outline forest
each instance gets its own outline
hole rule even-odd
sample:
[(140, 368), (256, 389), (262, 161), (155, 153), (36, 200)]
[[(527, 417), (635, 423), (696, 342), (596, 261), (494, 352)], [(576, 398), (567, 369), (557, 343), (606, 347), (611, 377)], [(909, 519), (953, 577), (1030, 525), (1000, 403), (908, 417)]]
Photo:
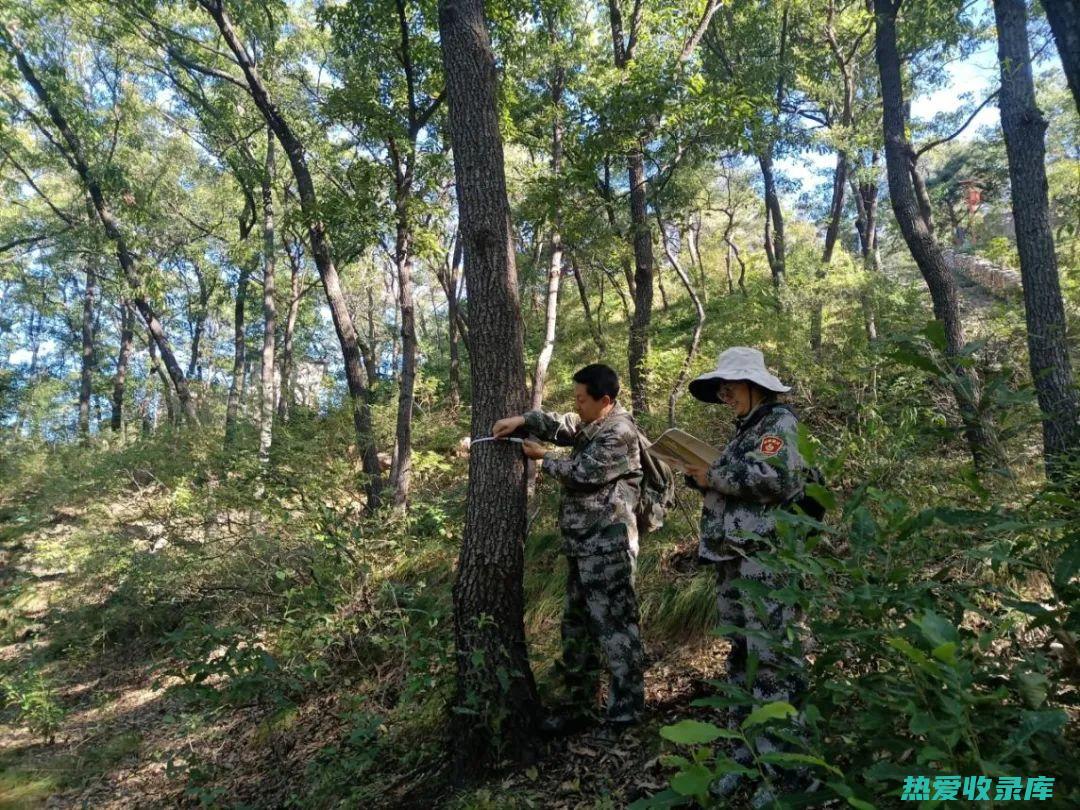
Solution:
[[(1080, 0), (0, 0), (0, 808), (448, 808), (923, 807), (1080, 806), (1080, 390)], [(644, 707), (632, 724), (545, 732), (566, 676), (567, 619), (586, 560), (566, 551), (564, 450), (527, 458), (531, 443), (490, 442), (499, 420), (535, 411), (582, 414), (582, 367), (603, 362), (622, 380), (616, 402), (649, 441), (676, 427), (723, 449), (745, 425), (691, 391), (731, 346), (759, 349), (798, 428), (789, 448), (820, 476), (804, 486), (825, 512), (775, 508), (775, 528), (752, 539), (754, 560), (777, 578), (735, 580), (747, 617), (780, 605), (792, 621), (728, 627), (714, 564), (700, 558), (711, 495), (679, 474), (662, 524), (630, 546), (634, 635), (643, 650)], [(727, 670), (738, 643), (752, 651), (800, 645), (799, 692), (761, 698), (756, 651), (742, 681)], [(590, 692), (591, 712), (615, 699), (615, 664), (610, 685)], [(765, 456), (785, 442), (766, 435)]]

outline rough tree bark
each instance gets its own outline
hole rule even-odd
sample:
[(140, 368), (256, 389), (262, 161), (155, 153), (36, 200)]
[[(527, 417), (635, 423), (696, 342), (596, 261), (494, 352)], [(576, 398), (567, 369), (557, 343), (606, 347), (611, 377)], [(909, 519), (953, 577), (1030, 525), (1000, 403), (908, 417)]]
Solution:
[(900, 4), (894, 0), (874, 0), (876, 21), (875, 55), (880, 77), (883, 106), (883, 125), (888, 183), (893, 211), (907, 246), (925, 280), (931, 296), (935, 316), (944, 326), (947, 359), (953, 380), (953, 388), (965, 430), (965, 436), (976, 466), (981, 469), (1001, 460), (994, 434), (985, 416), (979, 413), (980, 385), (977, 373), (956, 362), (965, 343), (964, 329), (960, 316), (956, 283), (946, 264), (941, 250), (920, 210), (912, 178), (914, 151), (907, 139), (900, 56), (897, 44), (896, 15)]
[[(454, 590), (457, 683), (452, 720), (453, 772), (459, 782), (484, 772), (502, 752), (525, 760), (533, 758), (538, 699), (525, 641), (523, 579), (526, 496), (523, 457), (515, 444), (502, 442), (475, 444), (470, 459), (465, 529)], [(461, 239), (463, 243), (468, 290), (472, 393), (472, 436), (487, 436), (496, 420), (527, 408), (523, 341), (513, 241), (496, 104), (497, 74), (481, 0), (440, 0), (439, 25), (449, 107), (449, 130), (453, 147)]]
[(224, 7), (222, 0), (198, 0), (200, 6), (210, 14), (243, 73), (248, 90), (266, 122), (273, 131), (285, 152), (294, 176), (314, 262), (319, 272), (335, 329), (341, 346), (348, 389), (352, 401), (354, 426), (367, 480), (365, 486), (367, 496), (366, 511), (374, 512), (381, 502), (382, 479), (372, 428), (370, 399), (365, 381), (358, 336), (346, 303), (334, 260), (332, 242), (320, 211), (315, 187), (302, 143), (270, 95), (257, 67), (249, 54)]
[(276, 180), (275, 141), (273, 132), (268, 128), (264, 168), (261, 180), (263, 223), (263, 313), (264, 326), (260, 376), (259, 437), (259, 460), (264, 465), (268, 463), (272, 444), (274, 412), (276, 313), (275, 289), (276, 247), (273, 189)]
[(144, 293), (142, 282), (133, 254), (129, 250), (118, 221), (108, 206), (97, 178), (90, 169), (82, 144), (52, 94), (39, 79), (20, 47), (4, 28), (0, 25), (0, 42), (14, 57), (18, 69), (46, 111), (61, 136), (63, 157), (79, 177), (89, 196), (107, 237), (113, 242), (120, 267), (128, 286), (131, 299), (146, 323), (149, 332), (160, 352), (186, 418), (193, 424), (197, 423), (195, 405), (190, 393), (185, 376), (165, 335), (163, 327)]
[(1030, 369), (1043, 419), (1044, 454), (1048, 478), (1059, 479), (1069, 470), (1061, 463), (1080, 450), (1080, 415), (1066, 337), (1066, 324), (1050, 222), (1044, 136), (1047, 124), (1036, 104), (1027, 29), (1025, 0), (994, 0), (1001, 77), (1000, 110), (1009, 167), (1012, 202), (1024, 297)]
[(1080, 0), (1041, 0), (1046, 13), (1067, 80), (1078, 111), (1080, 113)]
[(121, 319), (120, 342), (116, 371), (113, 384), (111, 422), (111, 430), (115, 433), (119, 433), (123, 428), (123, 407), (127, 373), (133, 340), (134, 314), (128, 301), (123, 299), (120, 306)]

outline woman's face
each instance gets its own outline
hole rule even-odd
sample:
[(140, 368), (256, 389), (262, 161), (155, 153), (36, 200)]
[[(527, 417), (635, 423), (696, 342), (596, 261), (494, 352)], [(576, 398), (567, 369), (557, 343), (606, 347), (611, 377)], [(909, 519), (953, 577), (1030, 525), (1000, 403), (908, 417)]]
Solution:
[(718, 397), (721, 402), (732, 409), (736, 416), (744, 416), (750, 412), (752, 406), (751, 385), (744, 381), (724, 381), (718, 384)]

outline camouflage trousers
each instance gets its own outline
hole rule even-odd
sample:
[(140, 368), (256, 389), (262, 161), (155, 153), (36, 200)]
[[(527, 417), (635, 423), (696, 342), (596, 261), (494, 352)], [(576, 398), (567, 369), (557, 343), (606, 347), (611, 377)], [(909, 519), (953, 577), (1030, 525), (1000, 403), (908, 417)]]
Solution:
[[(801, 617), (798, 609), (770, 598), (768, 593), (755, 597), (750, 588), (740, 587), (736, 581), (741, 579), (759, 583), (768, 591), (779, 590), (787, 584), (785, 576), (771, 570), (755, 559), (741, 557), (716, 562), (719, 624), (733, 629), (725, 633), (732, 643), (727, 662), (727, 681), (749, 690), (756, 706), (775, 701), (786, 701), (798, 708), (806, 684), (801, 673), (805, 666), (797, 641), (789, 641), (787, 635), (789, 628), (798, 631)], [(761, 754), (783, 750), (783, 745), (768, 735), (757, 738), (756, 747)], [(742, 764), (750, 764), (750, 752), (740, 745), (733, 757)], [(740, 722), (749, 714), (749, 707), (736, 707), (733, 711), (735, 720)]]
[(634, 559), (626, 549), (613, 552), (579, 557), (569, 556), (565, 608), (562, 621), (562, 661), (559, 667), (572, 703), (579, 708), (589, 710), (593, 708), (602, 670), (601, 655), (606, 659), (610, 682), (606, 711), (607, 719), (617, 721), (635, 721), (644, 708), (644, 658), (639, 629), (639, 612), (633, 584)]

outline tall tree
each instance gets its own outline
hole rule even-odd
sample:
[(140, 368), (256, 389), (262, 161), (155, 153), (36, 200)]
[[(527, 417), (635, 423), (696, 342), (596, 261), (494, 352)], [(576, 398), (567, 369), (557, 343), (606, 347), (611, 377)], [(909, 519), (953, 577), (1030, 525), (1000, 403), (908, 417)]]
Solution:
[(1050, 220), (1044, 134), (1048, 125), (1036, 103), (1028, 39), (1026, 0), (994, 0), (1001, 79), (1000, 109), (1009, 167), (1013, 212), (1024, 296), (1030, 369), (1042, 415), (1046, 470), (1051, 478), (1061, 478), (1068, 470), (1061, 462), (1080, 451), (1080, 412), (1066, 338), (1066, 323)]
[(945, 351), (953, 379), (953, 390), (964, 425), (967, 442), (977, 467), (983, 468), (1000, 459), (994, 434), (980, 410), (980, 381), (975, 370), (964, 365), (960, 356), (965, 343), (964, 330), (960, 315), (956, 283), (945, 262), (942, 252), (917, 196), (913, 176), (918, 174), (914, 167), (915, 153), (907, 137), (906, 108), (903, 95), (901, 58), (897, 42), (897, 17), (901, 0), (874, 0), (876, 20), (875, 53), (880, 79), (883, 108), (883, 129), (888, 183), (892, 208), (905, 242), (929, 289), (935, 316), (943, 325), (945, 336)]
[(79, 403), (79, 434), (84, 442), (90, 438), (90, 401), (92, 393), (92, 377), (94, 368), (95, 352), (94, 342), (95, 288), (96, 276), (92, 265), (86, 268), (86, 279), (84, 291), (81, 330), (81, 361)]
[[(655, 265), (652, 247), (653, 239), (648, 216), (649, 187), (645, 166), (645, 147), (660, 125), (669, 93), (668, 85), (662, 82), (660, 89), (653, 92), (656, 108), (636, 121), (632, 121), (626, 158), (629, 191), (630, 235), (634, 258), (634, 311), (629, 333), (628, 358), (632, 406), (636, 414), (648, 412), (645, 360), (647, 355), (652, 312)], [(624, 22), (621, 0), (607, 0), (614, 65), (623, 74), (629, 73), (641, 41), (644, 0), (635, 0), (628, 24)], [(685, 38), (675, 60), (675, 69), (679, 71), (691, 57), (720, 5), (719, 0), (706, 0), (700, 15)]]
[(264, 329), (260, 376), (259, 438), (259, 459), (264, 464), (268, 463), (272, 442), (275, 407), (275, 341), (277, 324), (275, 295), (276, 243), (274, 208), (274, 185), (276, 178), (275, 141), (273, 132), (268, 127), (263, 177), (261, 181), (263, 221), (263, 309)]
[(133, 337), (134, 315), (128, 300), (122, 300), (120, 306), (121, 323), (120, 330), (120, 343), (113, 385), (111, 420), (111, 430), (115, 433), (119, 433), (123, 427), (123, 405), (125, 396), (126, 382)]
[[(539, 701), (525, 641), (523, 577), (526, 498), (523, 457), (516, 445), (505, 442), (477, 443), (470, 455), (465, 529), (454, 590), (457, 683), (452, 724), (454, 772), (460, 781), (489, 768), (500, 748), (524, 759), (530, 756)], [(449, 130), (453, 149), (460, 224), (469, 297), (469, 337), (472, 389), (471, 435), (487, 436), (496, 420), (527, 408), (523, 341), (514, 250), (497, 105), (497, 73), (481, 0), (440, 0), (439, 25), (449, 108)]]
[(1046, 13), (1064, 70), (1068, 84), (1078, 111), (1080, 113), (1080, 0), (1041, 0)]
[(334, 258), (332, 241), (319, 205), (315, 183), (307, 161), (304, 144), (275, 101), (254, 60), (221, 0), (197, 0), (199, 4), (211, 17), (243, 75), (243, 82), (230, 76), (228, 80), (245, 87), (286, 154), (294, 177), (314, 261), (320, 275), (343, 357), (347, 384), (352, 404), (354, 423), (366, 478), (367, 511), (378, 509), (381, 500), (382, 476), (374, 441), (371, 416), (371, 405), (363, 368), (359, 340), (341, 286)]

